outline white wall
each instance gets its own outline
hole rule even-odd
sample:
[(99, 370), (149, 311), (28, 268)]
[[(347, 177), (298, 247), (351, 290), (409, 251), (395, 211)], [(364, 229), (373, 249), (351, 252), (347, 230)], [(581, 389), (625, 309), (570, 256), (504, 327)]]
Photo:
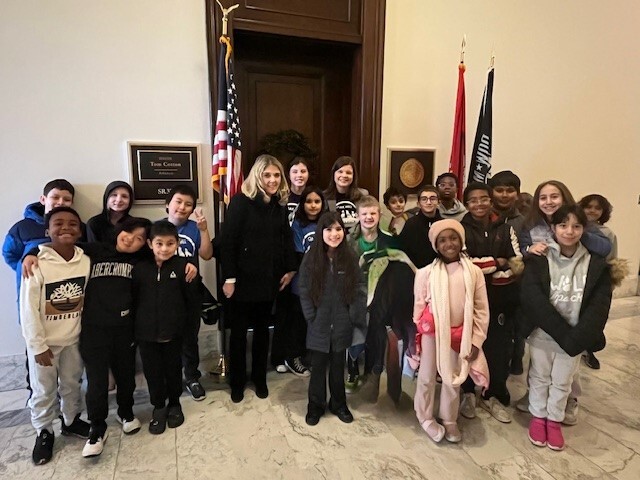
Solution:
[[(640, 226), (637, 201), (640, 140), (640, 64), (636, 61), (639, 44), (634, 22), (640, 15), (640, 4), (632, 0), (621, 0), (613, 6), (594, 0), (515, 2), (508, 0), (387, 0), (382, 152), (385, 160), (387, 147), (436, 147), (436, 172), (446, 171), (450, 152), (460, 40), (467, 33), (467, 141), (469, 157), (491, 49), (496, 51), (496, 80), (494, 94), (494, 171), (511, 168), (523, 178), (523, 190), (532, 191), (539, 182), (553, 177), (567, 182), (576, 198), (596, 190), (606, 195), (616, 207), (611, 225), (620, 238), (620, 255), (633, 260), (633, 272), (638, 272)], [(37, 198), (47, 180), (63, 176), (77, 186), (76, 206), (85, 219), (99, 211), (103, 188), (111, 179), (128, 179), (126, 140), (198, 142), (203, 144), (204, 210), (212, 226), (211, 194), (208, 184), (210, 145), (204, 0), (55, 0), (2, 0), (0, 4), (0, 159), (4, 184), (0, 214), (0, 232), (5, 233), (22, 215), (23, 206)], [(0, 356), (21, 353), (24, 347), (18, 328), (12, 271), (2, 262), (0, 274)], [(134, 213), (157, 219), (164, 214), (162, 207), (134, 208)], [(387, 185), (386, 159), (381, 174), (381, 192)]]
[[(640, 169), (640, 41), (637, 35), (637, 22), (640, 17), (640, 3), (634, 0), (605, 3), (595, 0), (543, 0), (532, 2), (505, 0), (387, 0), (381, 157), (386, 159), (388, 147), (436, 147), (436, 175), (447, 170), (451, 148), (460, 44), (466, 33), (467, 165), (470, 159), (481, 100), (492, 50), (496, 54), (493, 114), (493, 172), (511, 168), (523, 181), (522, 190), (532, 192), (539, 183), (549, 178), (566, 182), (576, 199), (594, 191), (605, 195), (615, 206), (610, 226), (619, 238), (619, 256), (632, 260), (632, 274), (637, 275), (640, 256), (640, 218), (638, 205)], [(387, 186), (387, 170), (382, 168), (381, 194)]]
[[(100, 211), (103, 187), (113, 179), (128, 179), (127, 140), (204, 143), (202, 168), (205, 213), (213, 227), (212, 197), (209, 185), (210, 163), (209, 107), (205, 12), (204, 0), (92, 0), (2, 0), (0, 7), (0, 159), (4, 184), (0, 214), (0, 231), (3, 235), (22, 215), (24, 206), (37, 199), (45, 182), (63, 176), (77, 187), (75, 205), (85, 220)], [(13, 271), (2, 261), (0, 275), (0, 356), (25, 352), (18, 327)], [(133, 213), (154, 219), (164, 216), (162, 207), (134, 208)], [(207, 276), (210, 280), (214, 264), (207, 262)]]

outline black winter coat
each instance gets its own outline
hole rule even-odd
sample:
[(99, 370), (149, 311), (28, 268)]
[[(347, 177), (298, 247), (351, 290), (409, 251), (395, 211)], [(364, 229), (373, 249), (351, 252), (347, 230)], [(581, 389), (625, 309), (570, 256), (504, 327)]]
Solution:
[(523, 318), (522, 332), (525, 337), (529, 336), (534, 329), (538, 327), (548, 333), (569, 356), (576, 356), (586, 350), (599, 351), (605, 347), (604, 327), (608, 318), (612, 295), (612, 287), (609, 267), (604, 258), (592, 253), (589, 265), (580, 311), (578, 324), (572, 328), (550, 302), (550, 277), (548, 259), (543, 256), (532, 256), (527, 259), (521, 285), (521, 302)]
[(236, 194), (231, 200), (221, 234), (220, 249), (220, 259), (223, 279), (236, 278), (235, 290), (232, 300), (247, 302), (273, 301), (278, 293), (280, 280), (285, 273), (297, 270), (298, 261), (294, 249), (292, 232), (288, 222), (286, 207), (279, 204), (275, 195), (269, 203), (265, 203), (261, 194), (252, 200), (243, 194)]
[(197, 317), (201, 309), (200, 286), (199, 277), (188, 284), (185, 279), (185, 270), (188, 259), (178, 256), (174, 256), (158, 267), (153, 259), (140, 261), (132, 270), (133, 298), (135, 309), (134, 323), (136, 340), (152, 342), (171, 340), (182, 336), (188, 319)]
[(428, 233), (433, 223), (442, 219), (441, 213), (437, 210), (434, 218), (430, 218), (419, 211), (415, 216), (408, 219), (399, 236), (400, 249), (404, 251), (418, 269), (422, 268), (430, 264), (436, 258), (437, 254), (432, 247), (428, 237)]
[(307, 330), (306, 345), (308, 349), (328, 353), (330, 350), (336, 352), (343, 350), (351, 346), (354, 327), (366, 328), (366, 314), (367, 288), (364, 275), (360, 276), (356, 295), (351, 304), (345, 304), (340, 293), (344, 287), (344, 273), (339, 271), (334, 275), (331, 269), (327, 270), (324, 287), (320, 301), (320, 305), (316, 307), (313, 303), (310, 292), (312, 274), (308, 260), (306, 255), (300, 268), (299, 277), (300, 301), (303, 313), (307, 322)]
[(90, 242), (98, 242), (115, 243), (115, 227), (110, 220), (110, 212), (107, 203), (109, 196), (114, 189), (122, 187), (129, 191), (130, 198), (130, 202), (128, 207), (125, 212), (124, 216), (117, 222), (120, 223), (130, 217), (129, 212), (133, 205), (134, 197), (131, 186), (125, 182), (121, 181), (113, 181), (105, 189), (103, 196), (103, 209), (101, 213), (89, 219), (87, 223), (87, 240)]

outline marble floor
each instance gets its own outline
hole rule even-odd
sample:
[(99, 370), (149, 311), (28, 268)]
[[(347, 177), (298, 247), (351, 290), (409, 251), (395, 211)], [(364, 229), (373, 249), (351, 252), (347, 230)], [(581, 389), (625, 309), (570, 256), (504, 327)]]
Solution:
[[(355, 393), (349, 399), (356, 420), (350, 425), (342, 424), (335, 416), (325, 416), (315, 428), (305, 425), (307, 381), (288, 374), (269, 373), (270, 397), (265, 400), (258, 399), (253, 391), (247, 390), (244, 403), (234, 404), (230, 401), (228, 389), (210, 377), (206, 377), (207, 398), (199, 403), (186, 396), (182, 398), (186, 419), (185, 425), (158, 436), (151, 436), (145, 427), (135, 436), (123, 436), (112, 414), (109, 420), (109, 436), (102, 456), (96, 459), (81, 458), (82, 440), (58, 436), (58, 426), (53, 460), (47, 465), (35, 467), (30, 460), (34, 437), (25, 405), (26, 391), (0, 392), (0, 478), (7, 479), (165, 479), (244, 479), (248, 478), (289, 479), (536, 479), (623, 479), (636, 480), (640, 477), (640, 296), (615, 300), (607, 329), (608, 347), (598, 355), (603, 367), (599, 372), (581, 367), (584, 394), (580, 401), (579, 424), (564, 429), (567, 447), (562, 453), (532, 446), (527, 437), (528, 414), (515, 412), (512, 424), (500, 424), (479, 408), (477, 419), (460, 421), (464, 437), (461, 444), (433, 444), (417, 424), (412, 408), (413, 380), (404, 377), (404, 393), (398, 407), (383, 393), (377, 404), (364, 404)], [(146, 393), (142, 388), (136, 391), (136, 413), (142, 421), (149, 422), (151, 410)], [(524, 376), (510, 379), (512, 398), (518, 399), (525, 390)]]

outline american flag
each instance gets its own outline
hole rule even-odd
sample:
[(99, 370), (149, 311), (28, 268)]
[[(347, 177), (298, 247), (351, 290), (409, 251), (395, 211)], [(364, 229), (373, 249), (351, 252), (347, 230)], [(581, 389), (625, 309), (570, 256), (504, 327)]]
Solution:
[(243, 180), (241, 142), (241, 131), (238, 112), (237, 91), (234, 79), (233, 62), (231, 55), (232, 49), (228, 38), (222, 36), (218, 70), (218, 106), (213, 149), (212, 174), (212, 185), (214, 189), (223, 195), (224, 201), (228, 204), (232, 196), (240, 190)]

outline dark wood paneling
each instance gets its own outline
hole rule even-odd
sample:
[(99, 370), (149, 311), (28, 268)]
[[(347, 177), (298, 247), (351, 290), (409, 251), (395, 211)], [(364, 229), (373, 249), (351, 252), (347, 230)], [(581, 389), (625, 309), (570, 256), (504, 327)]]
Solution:
[(383, 73), (385, 17), (385, 0), (365, 0), (362, 5), (363, 38), (353, 63), (354, 72), (353, 77), (354, 116), (360, 116), (352, 121), (352, 149), (359, 162), (360, 184), (374, 195), (378, 196), (380, 177), (380, 153)]
[(361, 43), (361, 5), (365, 0), (241, 0), (239, 8), (233, 11), (234, 29), (256, 31), (309, 38), (314, 38), (354, 43)]

